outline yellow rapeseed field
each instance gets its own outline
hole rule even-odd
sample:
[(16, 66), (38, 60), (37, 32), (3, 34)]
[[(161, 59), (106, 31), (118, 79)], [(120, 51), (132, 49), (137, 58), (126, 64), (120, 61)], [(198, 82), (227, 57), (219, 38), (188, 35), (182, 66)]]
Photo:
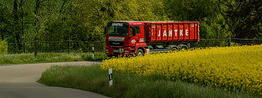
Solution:
[(227, 90), (238, 90), (253, 94), (257, 94), (262, 95), (262, 45), (255, 45), (253, 46), (248, 46), (226, 47), (216, 47), (204, 49), (199, 49), (184, 51), (165, 53), (154, 54), (150, 54), (145, 56), (138, 57), (124, 58), (115, 58), (103, 61), (101, 68), (104, 69), (113, 68), (113, 70), (135, 73), (139, 75), (159, 75), (164, 76), (170, 79), (178, 79), (189, 82), (193, 82), (202, 85), (221, 88)]

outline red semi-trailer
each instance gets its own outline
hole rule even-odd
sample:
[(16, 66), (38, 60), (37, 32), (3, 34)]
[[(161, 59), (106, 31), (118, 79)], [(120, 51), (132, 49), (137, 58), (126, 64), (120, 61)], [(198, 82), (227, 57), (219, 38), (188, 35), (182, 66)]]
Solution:
[(191, 21), (179, 22), (181, 21), (116, 21), (114, 22), (109, 22), (105, 28), (106, 38), (106, 53), (108, 56), (127, 55), (125, 56), (134, 55), (144, 55), (144, 53), (155, 52), (166, 52), (171, 50), (175, 50), (186, 49), (190, 48), (190, 44), (199, 42), (199, 31), (200, 33), (199, 27), (200, 23), (199, 22)]

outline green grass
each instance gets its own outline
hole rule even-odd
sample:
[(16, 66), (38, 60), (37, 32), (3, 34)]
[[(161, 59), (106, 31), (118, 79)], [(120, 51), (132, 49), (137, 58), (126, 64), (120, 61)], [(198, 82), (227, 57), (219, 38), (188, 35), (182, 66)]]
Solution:
[(254, 96), (245, 94), (238, 92), (228, 92), (221, 89), (208, 87), (204, 87), (194, 84), (183, 82), (179, 80), (175, 81), (167, 80), (165, 78), (158, 76), (137, 76), (133, 74), (118, 72), (113, 71), (114, 86), (110, 87), (108, 85), (108, 72), (100, 69), (101, 68), (97, 65), (88, 67), (80, 66), (54, 66), (46, 70), (42, 75), (42, 76), (38, 82), (51, 86), (57, 86), (61, 87), (74, 88), (90, 91), (102, 94), (108, 96), (117, 98), (121, 97), (134, 98), (157, 98), (161, 97), (166, 98), (164, 97), (172, 98), (176, 97), (181, 98), (241, 98), (262, 97), (260, 96)]
[(6, 41), (5, 40), (1, 41), (0, 39), (0, 54), (7, 54), (8, 50), (8, 45)]
[[(71, 54), (63, 53), (39, 53), (36, 58), (33, 53), (29, 54), (4, 54), (0, 55), (0, 64), (22, 64), (35, 63), (39, 63), (56, 62), (61, 62), (78, 61), (93, 61), (92, 56), (91, 58), (91, 53), (69, 53)], [(101, 52), (97, 52), (96, 54), (95, 52), (95, 57), (94, 61), (100, 61), (106, 58), (106, 56), (105, 54)]]

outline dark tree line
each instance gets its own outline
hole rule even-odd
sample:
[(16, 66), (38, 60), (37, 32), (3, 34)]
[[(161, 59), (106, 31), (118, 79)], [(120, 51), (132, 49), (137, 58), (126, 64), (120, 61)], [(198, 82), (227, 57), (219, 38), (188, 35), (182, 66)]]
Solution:
[(232, 28), (232, 32), (236, 32), (234, 34), (235, 37), (240, 38), (255, 38), (260, 37), (261, 39), (262, 27), (262, 1), (260, 0), (235, 0), (235, 2), (233, 3), (228, 3), (227, 6), (228, 8), (226, 12), (225, 11), (226, 17), (226, 18), (230, 20), (228, 23)]

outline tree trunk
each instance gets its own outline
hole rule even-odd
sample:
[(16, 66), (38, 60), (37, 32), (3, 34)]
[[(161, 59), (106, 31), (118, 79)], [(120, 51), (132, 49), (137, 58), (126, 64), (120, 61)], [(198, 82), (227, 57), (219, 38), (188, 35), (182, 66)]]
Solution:
[(14, 0), (13, 11), (14, 26), (14, 27), (13, 31), (14, 29), (13, 34), (14, 32), (16, 46), (14, 47), (17, 47), (19, 52), (21, 48), (20, 40), (19, 27), (19, 23), (18, 8), (18, 0)]
[(35, 28), (34, 43), (34, 52), (35, 58), (37, 56), (38, 48), (38, 39), (37, 41), (38, 37), (37, 36), (39, 32), (40, 27), (39, 29), (39, 12), (40, 4), (40, 0), (36, 0), (35, 7), (35, 12), (34, 10), (35, 17), (34, 24)]
[[(20, 32), (21, 34), (19, 35), (23, 35), (24, 33), (24, 9), (23, 8), (24, 4), (24, 0), (20, 0), (19, 6), (21, 11), (20, 16), (21, 20), (20, 18), (21, 26)], [(25, 54), (25, 45), (21, 43), (23, 43), (23, 40), (22, 42), (20, 37), (21, 47), (22, 49), (23, 47), (23, 51)]]

